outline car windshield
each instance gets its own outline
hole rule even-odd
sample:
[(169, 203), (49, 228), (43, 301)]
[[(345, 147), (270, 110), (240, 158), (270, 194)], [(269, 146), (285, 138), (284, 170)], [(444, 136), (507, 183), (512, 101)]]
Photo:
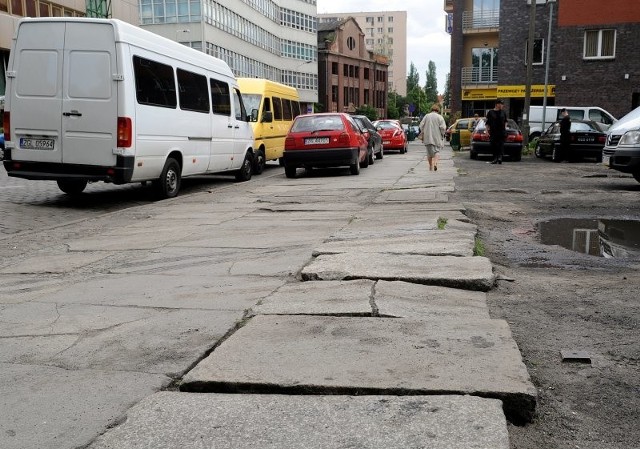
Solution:
[(571, 125), (570, 132), (600, 132), (600, 129), (599, 129), (594, 125), (590, 123), (586, 122), (571, 122)]
[(382, 121), (376, 123), (376, 127), (378, 127), (384, 129), (398, 129), (398, 125), (392, 122), (388, 122)]
[(291, 128), (291, 132), (303, 132), (344, 130), (344, 123), (339, 115), (331, 116), (312, 115), (310, 116), (301, 116), (297, 118)]

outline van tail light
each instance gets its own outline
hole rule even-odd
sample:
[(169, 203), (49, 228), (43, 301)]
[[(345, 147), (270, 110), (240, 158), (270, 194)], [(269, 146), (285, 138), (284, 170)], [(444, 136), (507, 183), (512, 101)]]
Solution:
[(131, 118), (127, 117), (118, 117), (117, 122), (117, 147), (121, 147), (128, 148), (132, 146), (132, 123)]
[(11, 140), (10, 135), (10, 112), (6, 111), (5, 111), (3, 115), (3, 122), (4, 138), (5, 142), (9, 141)]
[(338, 140), (339, 144), (347, 146), (350, 145), (351, 140), (349, 134), (345, 132), (344, 132), (339, 135)]

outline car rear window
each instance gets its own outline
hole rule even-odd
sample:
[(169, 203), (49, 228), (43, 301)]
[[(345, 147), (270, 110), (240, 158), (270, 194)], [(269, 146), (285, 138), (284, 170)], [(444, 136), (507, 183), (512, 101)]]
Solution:
[(376, 125), (381, 128), (386, 129), (398, 129), (398, 125), (391, 122), (378, 122)]
[(344, 124), (340, 116), (307, 116), (305, 117), (298, 117), (295, 121), (291, 129), (292, 132), (319, 131), (321, 130), (328, 131), (340, 131), (344, 130)]

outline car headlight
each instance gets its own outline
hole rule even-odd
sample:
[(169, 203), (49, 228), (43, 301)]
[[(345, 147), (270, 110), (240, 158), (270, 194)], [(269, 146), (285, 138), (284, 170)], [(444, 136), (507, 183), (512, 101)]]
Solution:
[(640, 145), (640, 130), (632, 130), (634, 131), (629, 131), (625, 133), (622, 137), (619, 142), (619, 145)]

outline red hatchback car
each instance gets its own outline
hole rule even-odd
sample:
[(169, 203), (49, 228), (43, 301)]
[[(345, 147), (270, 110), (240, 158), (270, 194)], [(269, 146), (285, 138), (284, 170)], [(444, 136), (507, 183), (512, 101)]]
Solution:
[(369, 165), (368, 152), (368, 135), (363, 132), (350, 115), (343, 113), (320, 113), (301, 115), (296, 117), (286, 137), (283, 158), (285, 173), (288, 178), (295, 178), (297, 167), (303, 167), (308, 171), (315, 167), (328, 167), (349, 166), (352, 175), (359, 175), (360, 167), (364, 168)]
[(407, 136), (399, 122), (395, 120), (376, 120), (374, 125), (382, 137), (384, 150), (398, 150), (402, 153), (406, 153), (408, 148), (408, 141)]

